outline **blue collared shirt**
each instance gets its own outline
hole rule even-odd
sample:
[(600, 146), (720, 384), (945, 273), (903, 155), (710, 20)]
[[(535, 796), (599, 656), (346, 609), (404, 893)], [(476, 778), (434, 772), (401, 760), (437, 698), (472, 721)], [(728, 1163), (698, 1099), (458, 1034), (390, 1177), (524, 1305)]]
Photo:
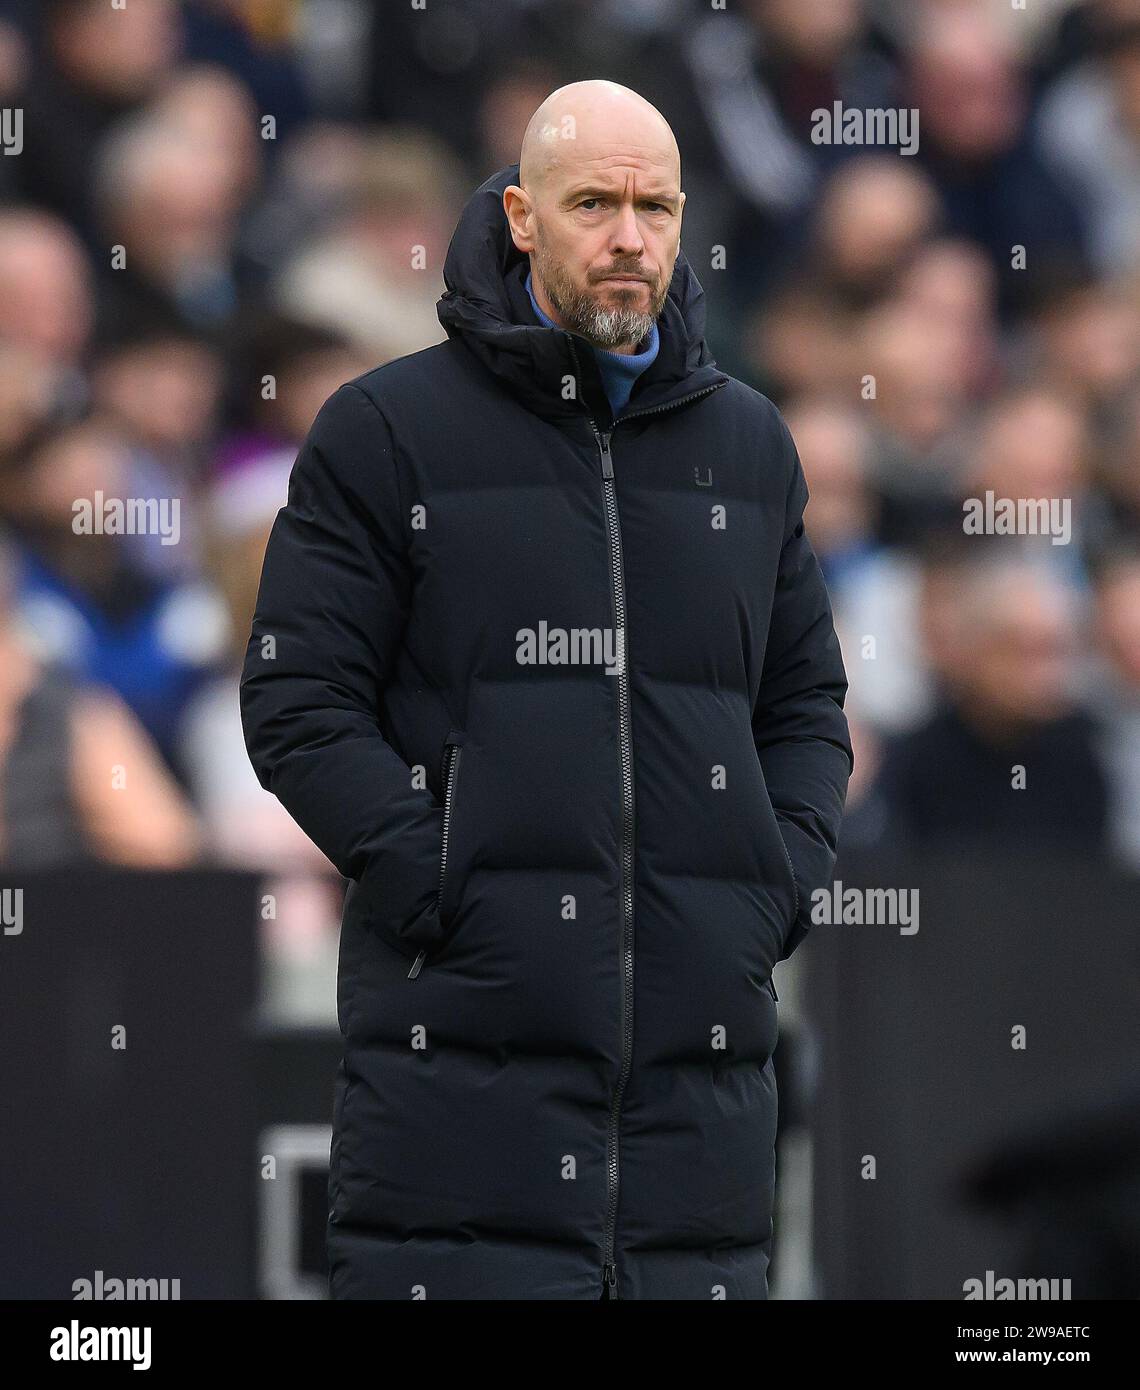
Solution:
[[(659, 347), (659, 335), (656, 322), (654, 322), (647, 337), (645, 350), (635, 354), (620, 354), (593, 347), (604, 389), (616, 418), (627, 406), (635, 382), (656, 358)], [(526, 288), (536, 315), (546, 327), (559, 328), (539, 307), (532, 292), (531, 276), (528, 271)]]

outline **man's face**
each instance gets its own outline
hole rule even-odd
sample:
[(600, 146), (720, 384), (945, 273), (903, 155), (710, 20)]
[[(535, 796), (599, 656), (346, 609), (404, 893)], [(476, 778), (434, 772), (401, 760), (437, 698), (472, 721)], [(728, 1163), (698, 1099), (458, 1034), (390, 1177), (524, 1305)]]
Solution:
[(605, 350), (640, 345), (664, 306), (679, 246), (683, 201), (673, 160), (647, 155), (585, 159), (552, 171), (534, 198), (528, 225), (535, 273), (561, 325)]

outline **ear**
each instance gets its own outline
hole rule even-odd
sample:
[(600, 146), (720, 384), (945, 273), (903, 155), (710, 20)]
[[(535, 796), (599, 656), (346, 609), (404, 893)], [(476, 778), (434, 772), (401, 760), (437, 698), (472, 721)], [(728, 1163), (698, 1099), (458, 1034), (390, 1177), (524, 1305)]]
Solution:
[(532, 230), (533, 210), (530, 198), (519, 185), (510, 185), (503, 192), (503, 205), (514, 244), (521, 253), (528, 254), (534, 249), (535, 241)]

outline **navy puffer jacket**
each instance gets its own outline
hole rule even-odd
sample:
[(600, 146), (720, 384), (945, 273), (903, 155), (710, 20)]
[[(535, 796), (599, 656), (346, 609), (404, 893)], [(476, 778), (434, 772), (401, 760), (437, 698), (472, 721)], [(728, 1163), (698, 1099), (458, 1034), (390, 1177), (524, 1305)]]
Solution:
[(766, 1297), (774, 1173), (776, 1005), (771, 970), (806, 934), (812, 889), (829, 881), (851, 761), (843, 667), (825, 587), (801, 520), (807, 492), (791, 436), (769, 400), (717, 369), (704, 342), (703, 290), (681, 253), (659, 323), (660, 351), (615, 423), (588, 343), (535, 319), (500, 200), (518, 165), (486, 181), (466, 207), (449, 250), (439, 311), (449, 341), (379, 367), (340, 388), (321, 409), (298, 459), (269, 543), (241, 689), (247, 748), (260, 778), (348, 879), (337, 1000), (345, 1054), (336, 1088), (328, 1237), (333, 1296), (363, 1299), (541, 1299)]

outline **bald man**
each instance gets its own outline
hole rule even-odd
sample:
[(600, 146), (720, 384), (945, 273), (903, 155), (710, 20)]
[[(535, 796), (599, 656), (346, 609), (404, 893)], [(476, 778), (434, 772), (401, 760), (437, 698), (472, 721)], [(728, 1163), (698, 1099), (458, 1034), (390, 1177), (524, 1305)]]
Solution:
[(529, 122), (519, 163), (486, 180), (464, 210), (447, 255), (439, 313), (448, 341), (358, 376), (325, 402), (300, 453), (269, 543), (241, 690), (247, 747), (258, 774), (347, 879), (337, 1003), (345, 1047), (334, 1102), (328, 1238), (331, 1295), (344, 1299), (765, 1299), (772, 1234), (777, 1016), (773, 969), (806, 935), (812, 890), (829, 882), (852, 757), (843, 704), (847, 686), (825, 587), (801, 520), (807, 493), (792, 438), (770, 401), (717, 369), (704, 340), (704, 294), (679, 245), (684, 198), (677, 145), (663, 117), (633, 91), (593, 80), (554, 91)]

